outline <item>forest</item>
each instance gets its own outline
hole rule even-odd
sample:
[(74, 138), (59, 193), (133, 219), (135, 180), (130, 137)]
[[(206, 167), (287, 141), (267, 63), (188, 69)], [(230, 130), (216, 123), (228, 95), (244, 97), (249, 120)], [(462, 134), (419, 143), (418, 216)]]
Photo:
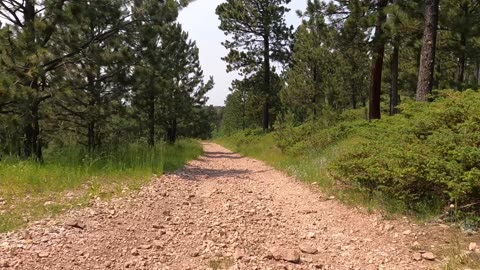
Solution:
[(207, 137), (209, 132), (209, 124), (202, 122), (208, 112), (205, 94), (214, 86), (213, 78), (205, 78), (199, 60), (198, 49), (195, 43), (176, 21), (180, 9), (188, 3), (172, 1), (48, 1), (1, 1), (1, 14), (2, 20), (0, 45), (1, 55), (0, 130), (1, 152), (5, 155), (17, 155), (22, 158), (33, 158), (42, 162), (44, 149), (54, 145), (58, 146), (75, 144), (93, 151), (109, 146), (141, 141), (151, 146), (163, 140), (173, 144), (178, 137)]

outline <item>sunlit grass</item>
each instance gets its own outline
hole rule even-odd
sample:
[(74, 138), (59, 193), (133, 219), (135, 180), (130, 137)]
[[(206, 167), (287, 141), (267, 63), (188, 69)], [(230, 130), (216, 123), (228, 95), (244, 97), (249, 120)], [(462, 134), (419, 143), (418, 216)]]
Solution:
[[(0, 161), (0, 232), (8, 231), (17, 228), (30, 220), (34, 220), (47, 215), (59, 213), (74, 207), (85, 205), (92, 198), (109, 198), (126, 190), (132, 190), (140, 187), (156, 175), (160, 175), (165, 171), (172, 171), (178, 169), (188, 161), (197, 157), (203, 152), (198, 142), (187, 140), (182, 140), (174, 145), (160, 144), (153, 149), (140, 144), (125, 145), (114, 149), (106, 149), (102, 152), (91, 154), (78, 147), (55, 149), (45, 155), (46, 162), (42, 164), (32, 161), (23, 161), (13, 157), (7, 157)], [(54, 202), (52, 205), (43, 206), (48, 201)]]

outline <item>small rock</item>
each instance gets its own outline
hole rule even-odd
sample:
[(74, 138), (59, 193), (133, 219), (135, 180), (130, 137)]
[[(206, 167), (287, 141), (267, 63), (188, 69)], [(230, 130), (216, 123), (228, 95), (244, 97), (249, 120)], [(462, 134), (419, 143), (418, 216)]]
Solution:
[(318, 250), (313, 243), (307, 242), (303, 242), (299, 244), (299, 249), (304, 253), (311, 254), (315, 254), (319, 251)]
[(315, 238), (315, 233), (314, 232), (310, 232), (307, 234), (307, 238)]
[(86, 228), (86, 226), (83, 222), (76, 220), (72, 220), (68, 221), (64, 224), (67, 226), (80, 229), (82, 230)]
[(128, 262), (125, 262), (124, 266), (125, 268), (129, 268), (135, 266), (135, 262), (131, 261), (126, 261)]
[(51, 206), (55, 204), (55, 202), (51, 201), (46, 201), (43, 205), (46, 207)]
[(401, 233), (404, 235), (409, 235), (413, 232), (410, 230), (406, 230)]
[(470, 251), (474, 251), (476, 250), (478, 246), (477, 243), (473, 242), (469, 244), (468, 250)]
[(162, 242), (158, 240), (154, 240), (153, 242), (153, 246), (157, 249), (159, 249), (163, 248), (163, 244)]
[(139, 246), (139, 249), (145, 249), (143, 250), (150, 249), (152, 248), (152, 245), (150, 244), (145, 244), (147, 245), (143, 245)]
[(237, 260), (241, 259), (245, 257), (245, 253), (244, 250), (243, 250), (239, 248), (237, 248), (234, 253), (233, 256), (234, 259)]
[(190, 253), (190, 256), (193, 257), (197, 257), (201, 254), (197, 251), (194, 251)]
[(386, 224), (388, 225), (385, 225), (385, 229), (386, 231), (390, 231), (394, 229), (394, 226), (390, 224)]
[(422, 259), (422, 254), (418, 253), (414, 253), (413, 258), (413, 260), (417, 261), (421, 261)]
[(420, 248), (421, 244), (417, 241), (416, 241), (412, 244), (412, 248), (416, 249)]
[(4, 267), (6, 268), (10, 266), (9, 262), (7, 260), (1, 259), (0, 260), (0, 268)]
[(47, 252), (40, 252), (37, 254), (39, 258), (44, 258), (49, 257), (50, 254)]
[(328, 197), (328, 200), (334, 200), (335, 198), (335, 196), (332, 196)]
[(426, 259), (427, 260), (435, 260), (436, 256), (431, 252), (427, 252), (422, 254), (422, 258)]
[(135, 248), (131, 250), (131, 255), (136, 256), (140, 255), (139, 254), (139, 253), (138, 249)]

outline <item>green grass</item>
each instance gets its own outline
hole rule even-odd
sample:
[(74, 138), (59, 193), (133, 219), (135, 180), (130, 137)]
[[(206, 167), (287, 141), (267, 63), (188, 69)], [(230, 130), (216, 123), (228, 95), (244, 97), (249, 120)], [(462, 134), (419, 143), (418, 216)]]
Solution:
[[(137, 144), (127, 145), (92, 155), (80, 148), (76, 147), (57, 149), (50, 149), (45, 154), (46, 163), (42, 164), (31, 161), (22, 161), (12, 157), (4, 158), (0, 163), (0, 232), (10, 231), (23, 225), (28, 221), (63, 212), (69, 209), (85, 205), (93, 198), (99, 197), (107, 199), (130, 190), (136, 190), (156, 175), (160, 175), (165, 171), (172, 171), (181, 167), (188, 161), (196, 158), (203, 152), (198, 142), (187, 140), (180, 140), (176, 145), (161, 144), (153, 149)], [(52, 201), (52, 205), (44, 206), (46, 201)]]

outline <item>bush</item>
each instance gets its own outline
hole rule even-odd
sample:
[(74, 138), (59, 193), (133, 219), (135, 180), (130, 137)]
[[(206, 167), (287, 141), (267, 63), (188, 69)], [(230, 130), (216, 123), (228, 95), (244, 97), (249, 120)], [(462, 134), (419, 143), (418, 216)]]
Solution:
[(341, 114), (336, 118), (329, 117), (327, 121), (321, 118), (315, 121), (309, 122), (299, 126), (296, 126), (285, 124), (278, 129), (274, 134), (277, 146), (284, 152), (296, 156), (315, 153), (322, 151), (331, 146), (346, 138), (360, 127), (364, 126), (369, 124), (365, 120), (365, 112), (362, 108), (357, 110), (348, 110)]
[(471, 90), (464, 92), (443, 91), (439, 93), (436, 101), (428, 104), (409, 103), (402, 106), (402, 113), (393, 117), (388, 117), (357, 129), (352, 136), (356, 138), (356, 143), (348, 148), (335, 162), (334, 167), (341, 177), (372, 193), (379, 191), (402, 200), (409, 206), (413, 208), (420, 202), (466, 204), (478, 201), (480, 197), (480, 93)]

